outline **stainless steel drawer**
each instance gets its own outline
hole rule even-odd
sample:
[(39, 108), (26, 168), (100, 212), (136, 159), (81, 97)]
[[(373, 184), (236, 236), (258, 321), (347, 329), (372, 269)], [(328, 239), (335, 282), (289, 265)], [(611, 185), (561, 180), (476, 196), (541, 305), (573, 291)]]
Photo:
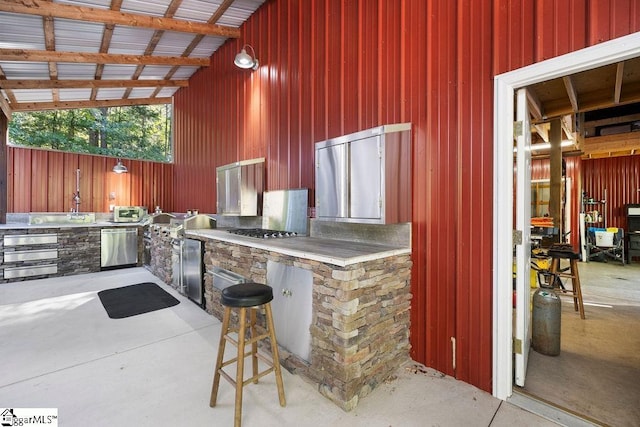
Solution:
[(4, 235), (4, 246), (21, 246), (26, 245), (49, 244), (53, 244), (57, 243), (58, 239), (58, 234), (29, 234), (25, 235)]
[(10, 267), (4, 269), (4, 278), (7, 279), (28, 277), (42, 275), (57, 274), (57, 264), (52, 264), (50, 265), (45, 265), (25, 267)]
[(57, 249), (43, 249), (39, 250), (4, 252), (4, 263), (26, 261), (32, 261), (50, 259), (58, 259), (58, 253)]

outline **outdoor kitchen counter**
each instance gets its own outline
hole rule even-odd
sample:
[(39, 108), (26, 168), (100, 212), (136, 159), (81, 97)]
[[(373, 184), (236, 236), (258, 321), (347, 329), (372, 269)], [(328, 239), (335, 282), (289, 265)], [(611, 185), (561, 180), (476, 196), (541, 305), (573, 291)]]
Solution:
[(97, 221), (93, 223), (54, 223), (30, 224), (23, 222), (9, 222), (5, 224), (0, 224), (0, 229), (5, 230), (26, 230), (49, 229), (74, 228), (92, 228), (99, 227), (97, 228), (116, 227), (134, 227), (143, 226), (146, 225), (138, 222), (134, 223), (118, 223), (107, 221)]
[(410, 254), (412, 250), (408, 247), (400, 247), (334, 239), (300, 236), (296, 237), (269, 239), (262, 239), (232, 234), (224, 229), (214, 229), (210, 230), (187, 230), (184, 236), (189, 237), (212, 239), (275, 252), (295, 257), (313, 260), (343, 267), (350, 265), (398, 255)]

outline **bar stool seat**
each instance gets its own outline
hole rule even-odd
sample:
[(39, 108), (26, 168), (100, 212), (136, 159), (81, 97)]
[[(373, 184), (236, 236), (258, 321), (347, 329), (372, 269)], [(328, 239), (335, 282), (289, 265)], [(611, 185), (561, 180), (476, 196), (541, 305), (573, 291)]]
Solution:
[[(273, 292), (270, 286), (252, 282), (230, 286), (222, 290), (221, 302), (225, 308), (210, 400), (210, 406), (214, 408), (216, 404), (220, 378), (222, 376), (235, 387), (235, 407), (234, 426), (239, 427), (241, 423), (243, 387), (251, 382), (258, 384), (258, 379), (274, 371), (277, 386), (280, 405), (284, 407), (286, 403), (280, 365), (271, 307)], [(265, 339), (270, 339), (272, 356), (270, 360), (258, 352), (258, 342)], [(227, 341), (237, 347), (237, 356), (224, 362), (225, 345)], [(244, 381), (244, 358), (252, 356), (252, 377)], [(256, 311), (261, 307), (265, 307), (266, 329), (259, 326), (256, 321)], [(231, 327), (230, 322), (232, 309), (239, 309), (239, 325), (237, 329)], [(236, 363), (236, 370), (235, 379), (222, 369), (232, 363)], [(258, 369), (258, 358), (266, 363), (268, 368), (260, 373)], [(251, 344), (250, 352), (245, 352), (245, 346)], [(247, 326), (250, 333), (250, 339), (246, 338)], [(233, 337), (232, 333), (237, 333), (237, 340)], [(249, 311), (249, 322), (247, 323), (247, 311)]]
[[(573, 298), (575, 311), (579, 311), (581, 319), (585, 319), (584, 308), (577, 263), (580, 258), (580, 254), (576, 252), (569, 246), (560, 245), (558, 246), (552, 246), (548, 251), (548, 256), (552, 258), (550, 269), (551, 274), (561, 278), (572, 278), (572, 284), (571, 289), (567, 289), (563, 286), (561, 280), (554, 284), (554, 288), (559, 296), (569, 296)], [(570, 264), (568, 268), (562, 269), (560, 264), (562, 259), (569, 260)], [(571, 273), (565, 273), (568, 269)]]

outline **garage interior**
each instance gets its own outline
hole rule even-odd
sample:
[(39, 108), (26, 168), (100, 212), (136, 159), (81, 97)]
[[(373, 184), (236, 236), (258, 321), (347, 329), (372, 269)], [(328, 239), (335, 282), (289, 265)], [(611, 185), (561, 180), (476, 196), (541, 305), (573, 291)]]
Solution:
[[(585, 310), (584, 321), (574, 309), (571, 299), (561, 298), (561, 350), (559, 356), (549, 356), (530, 349), (525, 386), (513, 388), (517, 395), (561, 409), (599, 425), (635, 425), (640, 416), (637, 400), (640, 395), (640, 357), (637, 351), (640, 345), (640, 269), (637, 256), (629, 254), (629, 221), (618, 216), (603, 224), (623, 228), (626, 236), (622, 254), (617, 257), (591, 257), (591, 261), (578, 263)], [(554, 155), (563, 159), (554, 163), (561, 166), (567, 158), (580, 156), (582, 168), (588, 167), (587, 160), (623, 156), (637, 156), (640, 148), (640, 59), (634, 59), (533, 85), (527, 88), (532, 127), (532, 162), (547, 162), (551, 174), (557, 177), (550, 177), (549, 199), (545, 214), (552, 218), (558, 234), (552, 240), (570, 243), (575, 250), (583, 250), (585, 245), (580, 232), (581, 213), (589, 209), (584, 200), (589, 197), (582, 180), (573, 178), (571, 185), (575, 187), (570, 224), (555, 222), (565, 210), (563, 191), (560, 187), (565, 171), (553, 166)], [(562, 136), (555, 148), (550, 138), (552, 120), (561, 122)], [(625, 213), (627, 205), (640, 204), (640, 187), (623, 206), (609, 208)], [(638, 178), (629, 177), (629, 182), (618, 183), (623, 188), (633, 187)], [(565, 229), (570, 231), (563, 240), (559, 239)], [(532, 217), (536, 217), (536, 206), (532, 206)]]

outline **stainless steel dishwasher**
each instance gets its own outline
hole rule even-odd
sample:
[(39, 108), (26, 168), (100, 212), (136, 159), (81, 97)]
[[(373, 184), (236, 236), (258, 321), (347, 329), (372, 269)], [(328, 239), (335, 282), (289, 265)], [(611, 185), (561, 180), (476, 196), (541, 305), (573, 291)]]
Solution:
[(101, 230), (101, 268), (107, 269), (133, 265), (136, 265), (138, 261), (138, 230), (135, 228), (109, 228)]

